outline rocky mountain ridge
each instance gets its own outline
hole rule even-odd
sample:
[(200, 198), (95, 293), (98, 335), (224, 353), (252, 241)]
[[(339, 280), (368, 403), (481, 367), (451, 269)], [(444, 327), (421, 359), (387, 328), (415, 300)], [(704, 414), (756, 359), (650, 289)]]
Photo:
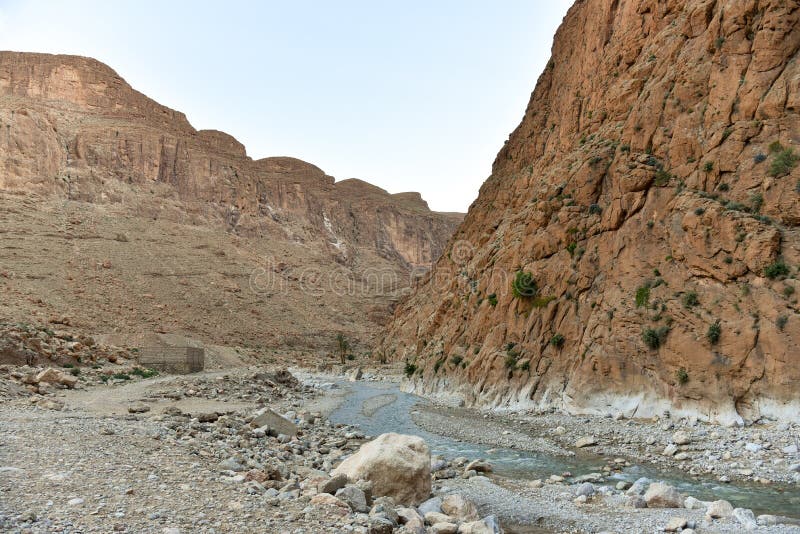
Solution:
[[(210, 340), (249, 341), (273, 338), (275, 345), (300, 337), (306, 343), (340, 330), (361, 338), (369, 334), (413, 276), (428, 269), (463, 216), (431, 211), (418, 193), (392, 194), (358, 179), (337, 181), (314, 165), (287, 156), (252, 160), (241, 143), (224, 132), (194, 129), (183, 114), (163, 106), (133, 89), (109, 67), (91, 58), (0, 51), (0, 189), (4, 211), (2, 231), (18, 244), (3, 251), (6, 291), (13, 295), (2, 309), (4, 317), (22, 321), (36, 311), (44, 318), (69, 316), (72, 323), (93, 332), (154, 330), (197, 334)], [(223, 314), (203, 327), (207, 317), (217, 315), (215, 308), (227, 308)], [(94, 287), (115, 286), (111, 294)], [(95, 311), (101, 300), (106, 312)], [(97, 276), (108, 280), (89, 284)], [(281, 328), (281, 314), (289, 324)]]
[(576, 413), (606, 413), (645, 418), (666, 412), (729, 424), (766, 417), (797, 419), (800, 406), (796, 385), (800, 377), (800, 319), (797, 296), (800, 255), (800, 122), (799, 7), (797, 2), (754, 0), (740, 2), (587, 0), (574, 3), (555, 37), (551, 60), (538, 82), (522, 121), (498, 154), (491, 175), (435, 268), (397, 310), (381, 348), (406, 363), (410, 389), (421, 393), (467, 400), (467, 404), (503, 409), (562, 409)]

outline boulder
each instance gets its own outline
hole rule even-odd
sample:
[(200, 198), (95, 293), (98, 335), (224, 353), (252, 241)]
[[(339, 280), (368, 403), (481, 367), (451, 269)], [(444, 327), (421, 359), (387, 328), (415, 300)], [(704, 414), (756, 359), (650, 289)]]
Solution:
[(458, 530), (458, 525), (454, 523), (446, 522), (440, 522), (432, 526), (430, 530), (432, 534), (457, 534)]
[(467, 500), (462, 496), (458, 494), (447, 495), (442, 501), (441, 506), (442, 512), (461, 521), (473, 521), (479, 519), (477, 508), (471, 501)]
[(424, 440), (416, 436), (387, 433), (379, 436), (375, 439), (362, 445), (358, 451), (343, 461), (331, 474), (335, 476), (343, 473), (351, 483), (362, 479), (371, 483), (373, 495), (392, 497), (397, 503), (407, 505), (416, 505), (429, 497), (431, 489), (430, 451)]
[(596, 445), (598, 442), (596, 436), (585, 436), (578, 439), (575, 444), (575, 448), (582, 448)]
[(758, 524), (752, 510), (743, 508), (734, 508), (732, 515), (745, 530), (752, 530), (757, 528)]
[(679, 517), (672, 517), (668, 522), (664, 529), (665, 532), (679, 532), (683, 530), (687, 526), (688, 522), (687, 518)]
[(258, 428), (268, 426), (274, 435), (283, 434), (289, 436), (295, 436), (297, 433), (297, 428), (295, 424), (269, 408), (263, 408), (257, 412), (250, 424), (252, 428)]
[(655, 482), (650, 485), (644, 495), (644, 499), (649, 508), (679, 508), (683, 507), (684, 500), (680, 493), (672, 486), (664, 483)]
[(450, 523), (453, 519), (448, 515), (443, 513), (437, 512), (429, 512), (424, 515), (424, 519), (425, 523), (432, 526), (441, 523)]
[(464, 470), (465, 472), (468, 471), (473, 470), (478, 473), (491, 473), (493, 469), (492, 465), (488, 461), (477, 459), (467, 464)]
[(132, 414), (143, 413), (149, 412), (151, 409), (149, 405), (139, 402), (137, 402), (128, 406), (127, 411)]
[(356, 368), (351, 369), (346, 372), (346, 375), (349, 381), (353, 382), (361, 379), (363, 374), (361, 369), (360, 367), (356, 367)]
[(732, 515), (733, 511), (733, 507), (727, 500), (717, 500), (708, 504), (706, 511), (706, 516), (711, 519), (722, 518), (726, 518)]
[(36, 375), (33, 379), (35, 383), (43, 383), (58, 384), (73, 388), (77, 382), (77, 378), (69, 374), (67, 374), (52, 368), (47, 368)]
[(419, 513), (423, 516), (429, 512), (442, 512), (441, 506), (442, 504), (442, 497), (435, 497), (425, 501), (418, 506)]

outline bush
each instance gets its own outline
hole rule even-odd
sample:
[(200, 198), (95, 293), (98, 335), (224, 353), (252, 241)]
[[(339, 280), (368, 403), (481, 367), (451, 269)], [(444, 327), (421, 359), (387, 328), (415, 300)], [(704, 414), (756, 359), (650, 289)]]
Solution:
[(488, 301), (491, 306), (494, 307), (498, 304), (498, 300), (496, 295), (497, 294), (493, 293), (489, 295), (488, 296)]
[(663, 169), (659, 169), (656, 173), (654, 183), (656, 186), (661, 187), (668, 185), (672, 178), (671, 174)]
[(565, 340), (564, 336), (558, 333), (552, 337), (550, 341), (550, 345), (557, 348), (561, 348), (564, 344)]
[(531, 273), (521, 271), (517, 271), (514, 279), (512, 282), (512, 289), (513, 295), (517, 298), (529, 298), (535, 296), (537, 289), (537, 287)]
[(727, 183), (720, 183), (718, 187), (716, 188), (720, 191), (725, 192), (729, 191), (730, 187)]
[(766, 155), (762, 153), (759, 153), (754, 156), (754, 163), (757, 164), (761, 163), (767, 159)]
[(598, 215), (602, 213), (602, 209), (598, 204), (594, 203), (589, 206), (588, 210), (589, 214), (596, 214)]
[(350, 361), (355, 360), (355, 355), (351, 353), (350, 353), (346, 355), (346, 359)]
[(417, 367), (415, 364), (408, 362), (407, 361), (404, 367), (404, 371), (405, 375), (409, 378), (417, 371)]
[(774, 279), (783, 276), (787, 276), (789, 273), (789, 267), (781, 260), (779, 260), (765, 267), (764, 272), (765, 276), (770, 279)]
[(689, 376), (687, 370), (683, 367), (682, 367), (676, 371), (676, 378), (679, 384), (683, 385), (689, 382)]
[(530, 362), (529, 360), (525, 360), (520, 367), (521, 370), (524, 371), (529, 371), (530, 367)]
[(460, 355), (454, 355), (450, 358), (450, 362), (455, 366), (457, 366), (462, 363), (463, 359), (464, 358)]
[(571, 254), (569, 255), (573, 256), (574, 255), (576, 247), (577, 247), (577, 243), (573, 242), (566, 246), (567, 251)]
[(434, 370), (434, 374), (438, 373), (439, 370), (444, 362), (444, 358), (440, 358), (435, 362), (433, 370)]
[(783, 331), (788, 321), (788, 316), (784, 315), (782, 315), (777, 318), (776, 323), (777, 326), (780, 331)]
[(685, 308), (691, 308), (698, 305), (699, 301), (697, 293), (693, 291), (691, 291), (684, 294), (682, 300), (683, 304)]
[(116, 373), (112, 375), (112, 378), (119, 380), (131, 380), (131, 378), (128, 374), (122, 373)]
[(718, 321), (709, 326), (706, 335), (707, 338), (711, 344), (716, 344), (720, 340), (721, 334), (721, 325)]
[(543, 308), (547, 306), (551, 302), (557, 298), (554, 296), (545, 296), (541, 297), (537, 297), (532, 300), (531, 303), (534, 308)]
[(133, 369), (132, 374), (138, 376), (142, 378), (150, 378), (159, 374), (155, 369), (147, 369), (138, 367)]
[(698, 216), (702, 216), (705, 212), (705, 208), (701, 207), (699, 207), (694, 210), (694, 214)]
[(507, 354), (506, 356), (505, 363), (506, 369), (512, 369), (517, 366), (517, 355), (515, 354)]
[(644, 285), (637, 288), (635, 296), (636, 307), (647, 307), (649, 302), (650, 292), (650, 283)]
[(708, 173), (712, 171), (713, 169), (713, 162), (709, 161), (708, 161), (704, 163), (703, 170)]
[(80, 375), (81, 371), (79, 368), (74, 368), (70, 369), (70, 374), (77, 377), (78, 376)]
[(656, 329), (650, 328), (645, 329), (642, 335), (642, 339), (649, 348), (654, 350), (659, 348), (664, 342), (669, 332), (669, 327), (663, 326)]
[(770, 165), (769, 174), (773, 177), (780, 177), (788, 175), (800, 159), (793, 149), (787, 149), (777, 152), (773, 157), (773, 159)]

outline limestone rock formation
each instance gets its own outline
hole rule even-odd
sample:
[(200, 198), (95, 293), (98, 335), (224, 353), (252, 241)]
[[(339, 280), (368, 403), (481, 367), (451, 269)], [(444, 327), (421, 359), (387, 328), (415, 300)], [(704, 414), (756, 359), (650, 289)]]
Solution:
[[(152, 330), (190, 333), (218, 343), (314, 344), (338, 331), (365, 337), (386, 317), (400, 290), (437, 258), (462, 215), (432, 212), (417, 193), (392, 194), (360, 180), (336, 181), (314, 165), (287, 156), (252, 160), (241, 143), (224, 132), (194, 129), (182, 113), (164, 107), (133, 89), (109, 67), (93, 59), (72, 56), (0, 52), (0, 227), (23, 252), (0, 251), (1, 268), (17, 283), (7, 285), (19, 302), (0, 305), (0, 316), (27, 320), (40, 300), (48, 315), (71, 316), (76, 327), (100, 332)], [(37, 251), (50, 251), (38, 257), (46, 274), (35, 273)], [(93, 277), (116, 280), (98, 280), (84, 288), (82, 283)], [(111, 300), (93, 298), (95, 291)]]
[(468, 404), (502, 408), (558, 408), (580, 413), (615, 413), (646, 418), (666, 411), (727, 423), (770, 417), (798, 419), (800, 412), (797, 385), (800, 375), (800, 318), (797, 301), (800, 258), (800, 61), (800, 9), (797, 1), (767, 0), (720, 2), (710, 0), (588, 0), (575, 2), (555, 37), (551, 59), (536, 86), (522, 121), (498, 154), (491, 174), (439, 262), (397, 311), (382, 348), (408, 364), (409, 388), (422, 393), (463, 398)]

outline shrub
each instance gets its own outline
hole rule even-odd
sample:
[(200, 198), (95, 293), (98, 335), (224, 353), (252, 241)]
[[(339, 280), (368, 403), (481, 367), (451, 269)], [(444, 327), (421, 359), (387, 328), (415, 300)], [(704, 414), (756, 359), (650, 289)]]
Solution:
[(454, 366), (457, 366), (462, 363), (463, 359), (464, 358), (460, 355), (455, 355), (451, 356), (450, 361)]
[(130, 380), (131, 378), (128, 374), (122, 373), (116, 373), (112, 375), (112, 378), (119, 380)]
[(73, 368), (74, 366), (74, 364), (70, 363), (66, 363), (61, 367), (66, 368)]
[(788, 298), (792, 296), (795, 292), (795, 288), (793, 286), (788, 285), (784, 286), (783, 291), (784, 296)]
[(717, 344), (721, 336), (721, 325), (718, 321), (709, 326), (706, 335), (707, 338), (711, 344)]
[(531, 303), (534, 308), (543, 308), (547, 306), (551, 302), (557, 298), (554, 296), (545, 296), (541, 297), (537, 297), (532, 300)]
[(655, 179), (654, 184), (659, 187), (662, 187), (668, 185), (672, 178), (671, 174), (663, 169), (659, 169), (655, 175)]
[(338, 333), (336, 337), (336, 343), (339, 353), (341, 363), (344, 364), (346, 360), (347, 351), (349, 350), (350, 346), (348, 341), (342, 333)]
[(74, 368), (70, 369), (70, 374), (71, 374), (76, 377), (80, 375), (81, 371), (79, 368)]
[(762, 153), (759, 153), (754, 156), (754, 163), (757, 164), (761, 163), (767, 159), (766, 155)]
[(750, 200), (749, 198), (750, 204), (750, 209), (752, 213), (758, 213), (763, 205), (764, 200), (762, 195), (758, 193), (751, 195)]
[(683, 385), (689, 382), (689, 376), (687, 370), (683, 367), (682, 367), (676, 371), (676, 378), (679, 384)]
[(732, 128), (727, 128), (723, 131), (722, 136), (722, 141), (726, 140), (732, 133), (733, 132)]
[(704, 214), (705, 213), (705, 209), (701, 207), (699, 207), (694, 210), (694, 214), (698, 216), (700, 216)]
[(525, 360), (520, 367), (521, 370), (524, 371), (529, 371), (530, 367), (530, 362), (529, 360)]
[(355, 355), (351, 353), (350, 353), (346, 355), (346, 359), (350, 361), (356, 360), (355, 359)]
[(650, 292), (650, 283), (644, 285), (637, 288), (635, 296), (636, 307), (647, 307), (649, 302)]
[(576, 247), (577, 247), (577, 243), (573, 242), (566, 246), (567, 251), (571, 254), (569, 255), (573, 256), (574, 255)]
[(660, 347), (666, 339), (669, 332), (669, 327), (663, 326), (656, 329), (650, 328), (645, 329), (642, 335), (642, 339), (649, 348), (654, 350)]
[(691, 308), (698, 305), (699, 301), (697, 293), (693, 291), (691, 291), (684, 294), (682, 300), (683, 304), (685, 308)]
[(433, 370), (434, 370), (434, 373), (438, 373), (439, 370), (444, 362), (444, 358), (440, 358), (435, 362)]
[(514, 279), (512, 282), (512, 289), (513, 295), (517, 298), (528, 298), (533, 297), (536, 293), (537, 289), (535, 281), (534, 281), (531, 273), (521, 271), (517, 271)]
[(509, 353), (506, 357), (504, 363), (505, 367), (508, 369), (512, 369), (516, 366), (518, 359), (518, 355), (515, 353)]
[(770, 165), (769, 174), (773, 177), (780, 177), (788, 175), (800, 159), (793, 149), (788, 149), (777, 152), (773, 157), (773, 159)]
[(708, 173), (712, 171), (713, 169), (713, 162), (709, 161), (707, 161), (704, 163), (703, 170)]
[(779, 260), (765, 267), (764, 272), (765, 276), (770, 279), (774, 279), (783, 276), (787, 276), (789, 273), (789, 267), (781, 260)]
[(496, 295), (497, 294), (493, 293), (487, 296), (487, 298), (489, 303), (492, 307), (494, 307), (498, 304), (498, 300)]
[(777, 326), (780, 331), (783, 331), (788, 321), (788, 316), (784, 315), (782, 315), (777, 318), (776, 323)]
[(407, 361), (404, 367), (404, 371), (405, 375), (409, 378), (417, 371), (417, 367), (415, 364), (408, 362)]
[(565, 341), (565, 340), (564, 336), (558, 333), (557, 333), (551, 338), (550, 343), (550, 345), (554, 347), (558, 348), (562, 347)]
[(589, 214), (596, 214), (598, 215), (602, 213), (602, 209), (598, 204), (594, 203), (589, 206), (588, 211)]
[(768, 148), (770, 153), (773, 154), (778, 153), (784, 150), (783, 146), (780, 142), (776, 140), (771, 143)]
[(729, 191), (730, 188), (728, 184), (726, 183), (720, 183), (717, 189), (720, 191), (725, 192)]
[(138, 376), (142, 378), (150, 378), (159, 374), (155, 369), (147, 369), (138, 367), (134, 368), (131, 374)]

